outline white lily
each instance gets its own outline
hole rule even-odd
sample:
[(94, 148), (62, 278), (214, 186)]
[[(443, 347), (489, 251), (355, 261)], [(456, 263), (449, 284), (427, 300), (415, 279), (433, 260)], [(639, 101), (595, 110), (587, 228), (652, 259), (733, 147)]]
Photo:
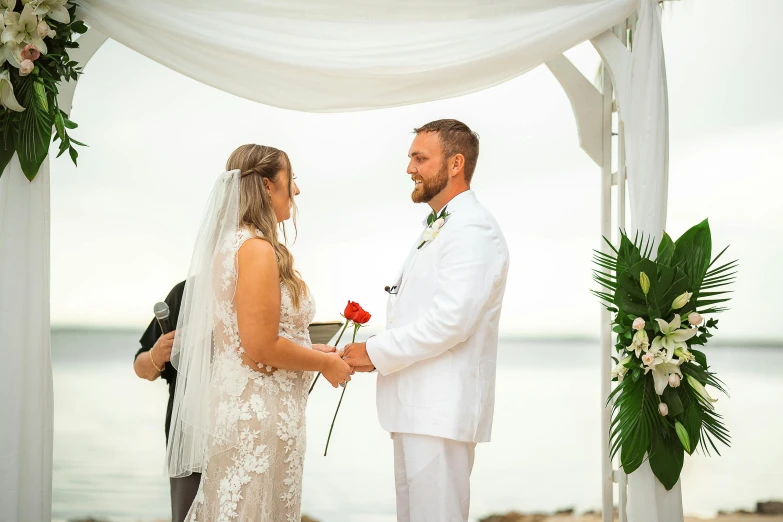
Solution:
[(6, 11), (11, 11), (12, 13), (16, 5), (16, 0), (0, 0), (0, 15), (4, 15)]
[(697, 394), (701, 396), (703, 400), (703, 404), (711, 410), (715, 410), (714, 409), (713, 403), (717, 402), (717, 399), (712, 398), (701, 383), (693, 377), (691, 375), (687, 375), (687, 380), (689, 384), (694, 390)]
[(675, 359), (673, 362), (664, 362), (656, 357), (657, 363), (645, 369), (645, 374), (651, 371), (652, 373), (655, 391), (658, 395), (662, 395), (665, 389), (669, 384), (669, 379), (670, 375), (678, 375), (681, 379), (682, 373), (679, 367), (680, 361)]
[(627, 351), (635, 353), (636, 357), (640, 357), (642, 351), (647, 352), (649, 345), (649, 339), (647, 334), (645, 330), (639, 330), (634, 334), (632, 342), (627, 348)]
[(10, 42), (2, 46), (0, 50), (1, 57), (0, 58), (0, 65), (6, 61), (16, 68), (19, 68), (22, 60), (21, 53), (23, 48), (24, 47), (13, 42)]
[(66, 7), (68, 0), (22, 0), (24, 4), (31, 5), (34, 7), (34, 14), (42, 18), (47, 16), (58, 22), (66, 24), (70, 22), (70, 16)]
[(675, 355), (679, 358), (685, 361), (691, 361), (695, 360), (695, 356), (686, 348), (677, 348), (675, 351)]
[(647, 353), (642, 358), (645, 365), (645, 374), (652, 372), (655, 391), (658, 395), (662, 395), (669, 382), (670, 375), (677, 375), (682, 378), (682, 373), (679, 367), (683, 360), (673, 359), (667, 355), (665, 350), (653, 343), (653, 345)]
[(13, 12), (16, 5), (16, 0), (0, 0), (0, 17), (4, 20), (6, 12)]
[(693, 295), (693, 293), (687, 291), (682, 294), (676, 297), (672, 304), (672, 310), (677, 310), (684, 307), (689, 302)]
[(681, 328), (682, 323), (679, 314), (675, 314), (674, 318), (670, 324), (658, 317), (657, 321), (661, 332), (661, 336), (654, 338), (652, 345), (652, 350), (656, 352), (665, 351), (665, 362), (670, 362), (674, 355), (675, 350), (679, 348), (687, 351), (687, 345), (685, 341), (689, 340), (699, 332), (695, 329), (685, 328)]
[(21, 112), (26, 109), (20, 105), (14, 96), (13, 89), (10, 78), (10, 74), (8, 70), (0, 71), (0, 105), (17, 112)]
[(618, 382), (622, 382), (623, 379), (628, 370), (624, 365), (631, 361), (632, 357), (628, 355), (619, 362), (611, 371), (610, 376), (612, 379), (616, 377), (618, 380)]
[(29, 4), (24, 7), (22, 14), (6, 12), (5, 21), (6, 26), (0, 37), (0, 41), (4, 44), (12, 43), (21, 46), (24, 44), (32, 44), (43, 54), (47, 54), (47, 47), (43, 40), (38, 34), (37, 28), (39, 22), (38, 18), (34, 13), (33, 5)]

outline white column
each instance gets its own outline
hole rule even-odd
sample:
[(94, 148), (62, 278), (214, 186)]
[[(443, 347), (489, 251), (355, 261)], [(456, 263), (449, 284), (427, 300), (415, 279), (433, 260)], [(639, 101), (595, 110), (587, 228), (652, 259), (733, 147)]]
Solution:
[[(634, 32), (629, 89), (628, 107), (619, 107), (625, 123), (627, 164), (632, 226), (632, 237), (638, 231), (659, 241), (665, 228), (668, 191), (668, 108), (665, 63), (659, 9), (656, 0), (643, 0), (640, 5), (638, 20)], [(670, 492), (666, 490), (653, 474), (646, 460), (635, 472), (628, 475), (627, 517), (629, 522), (683, 522), (683, 515), (681, 485), (679, 481)]]
[[(606, 404), (612, 387), (609, 377), (611, 369), (612, 337), (610, 312), (602, 306), (600, 314), (601, 328), (600, 360), (601, 438), (602, 443), (601, 466), (603, 522), (613, 522), (613, 483), (612, 462), (610, 458), (609, 436), (611, 416), (611, 405)], [(602, 148), (601, 191), (601, 237), (611, 240), (612, 236), (611, 218), (612, 202), (611, 188), (612, 184), (612, 128), (613, 106), (613, 90), (607, 65), (602, 64), (602, 127), (603, 131)], [(600, 250), (606, 254), (612, 253), (605, 241), (601, 239)]]
[(36, 178), (30, 183), (22, 172), (18, 159), (15, 155), (0, 177), (0, 420), (0, 522), (51, 521), (53, 410), (52, 377), (50, 347), (50, 193), (49, 160), (45, 160)]

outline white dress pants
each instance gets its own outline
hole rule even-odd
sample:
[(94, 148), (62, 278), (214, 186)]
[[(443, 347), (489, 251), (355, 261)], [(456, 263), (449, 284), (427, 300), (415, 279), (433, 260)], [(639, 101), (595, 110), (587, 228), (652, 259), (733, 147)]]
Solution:
[(470, 498), (470, 476), (474, 461), (476, 443), (467, 443), (431, 436), (402, 433), (393, 433), (397, 511), (397, 522), (468, 522)]

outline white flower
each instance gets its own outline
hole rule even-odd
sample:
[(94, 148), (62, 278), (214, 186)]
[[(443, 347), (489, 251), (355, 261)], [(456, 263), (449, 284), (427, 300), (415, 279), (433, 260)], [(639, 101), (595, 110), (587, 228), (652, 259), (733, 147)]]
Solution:
[(445, 223), (449, 215), (449, 214), (444, 211), (441, 216), (428, 225), (427, 229), (424, 232), (422, 238), (422, 243), (417, 247), (420, 249), (427, 243), (432, 241), (437, 237), (441, 229)]
[(26, 76), (33, 72), (35, 67), (34, 63), (30, 60), (24, 59), (20, 64), (19, 70), (20, 76)]
[(676, 297), (672, 304), (672, 310), (677, 310), (684, 307), (690, 300), (693, 294), (687, 291), (682, 294)]
[(670, 374), (668, 379), (669, 385), (670, 386), (674, 388), (679, 387), (681, 382), (681, 379), (679, 375), (675, 374)]
[(640, 357), (642, 351), (647, 352), (649, 345), (649, 337), (644, 329), (637, 331), (633, 338), (631, 345), (627, 347), (627, 351), (635, 353), (636, 357)]
[(6, 12), (13, 12), (16, 5), (16, 0), (0, 0), (0, 16), (4, 16)]
[[(14, 9), (16, 5), (16, 0), (0, 0), (0, 23), (0, 29), (2, 29), (5, 24), (5, 17), (7, 13), (14, 13)], [(0, 65), (4, 62), (0, 61)]]
[(70, 16), (66, 7), (68, 0), (21, 0), (26, 4), (32, 6), (34, 9), (34, 14), (42, 18), (47, 16), (58, 22), (66, 24), (70, 22)]
[(43, 54), (47, 54), (47, 47), (43, 40), (38, 34), (37, 28), (39, 22), (37, 16), (34, 14), (32, 5), (28, 4), (24, 8), (21, 14), (6, 12), (5, 21), (6, 26), (0, 37), (0, 41), (4, 44), (13, 44), (19, 46), (23, 44), (32, 44)]
[(435, 239), (439, 233), (439, 229), (433, 229), (432, 227), (428, 227), (425, 231), (422, 239), (426, 242), (429, 242)]
[(10, 78), (10, 74), (8, 70), (3, 70), (0, 74), (0, 105), (17, 112), (21, 112), (26, 109), (20, 105), (14, 96), (13, 89)]
[(713, 399), (708, 393), (704, 387), (700, 382), (690, 375), (687, 375), (687, 380), (689, 384), (694, 390), (702, 399), (702, 403), (711, 410), (714, 410), (712, 403), (717, 402), (717, 399)]
[(674, 355), (676, 348), (687, 350), (687, 344), (684, 342), (690, 339), (698, 333), (696, 329), (681, 329), (681, 320), (679, 315), (675, 314), (674, 318), (670, 324), (660, 318), (656, 319), (660, 328), (661, 336), (654, 339), (652, 345), (652, 350), (656, 352), (665, 351), (665, 362), (670, 362)]
[[(645, 374), (651, 371), (652, 373), (655, 391), (658, 395), (662, 395), (667, 385), (669, 385), (671, 375), (682, 376), (679, 366), (685, 361), (681, 359), (673, 359), (659, 344), (654, 341), (652, 347), (642, 358), (646, 365)], [(649, 364), (646, 360), (650, 360)]]
[(659, 411), (659, 413), (663, 416), (667, 416), (668, 414), (668, 407), (666, 403), (661, 402), (658, 407)]
[(682, 347), (676, 349), (674, 353), (678, 358), (684, 361), (691, 361), (695, 360), (695, 356), (686, 348), (688, 347), (682, 348)]
[(644, 329), (645, 325), (645, 321), (642, 317), (638, 317), (633, 321), (632, 328), (635, 330), (639, 331)]
[(703, 317), (699, 314), (697, 312), (693, 312), (688, 315), (688, 320), (690, 325), (695, 326), (696, 326), (700, 325), (703, 321)]
[(618, 382), (622, 382), (623, 379), (628, 370), (628, 368), (624, 365), (631, 361), (632, 357), (628, 355), (619, 362), (613, 369), (610, 374), (611, 379), (617, 378)]
[(669, 381), (671, 375), (682, 376), (679, 366), (680, 361), (675, 360), (671, 363), (665, 362), (661, 362), (645, 370), (645, 373), (652, 370), (652, 373), (655, 390), (658, 395), (662, 395)]
[(50, 28), (50, 26), (42, 19), (37, 26), (37, 31), (38, 35), (42, 38), (48, 37), (52, 38), (56, 36), (56, 32)]
[(7, 61), (14, 67), (18, 68), (21, 61), (21, 50), (23, 46), (14, 41), (4, 42), (1, 37), (5, 31), (5, 27), (19, 22), (20, 14), (9, 9), (5, 10), (1, 9), (3, 5), (15, 5), (15, 1), (0, 0), (0, 67)]

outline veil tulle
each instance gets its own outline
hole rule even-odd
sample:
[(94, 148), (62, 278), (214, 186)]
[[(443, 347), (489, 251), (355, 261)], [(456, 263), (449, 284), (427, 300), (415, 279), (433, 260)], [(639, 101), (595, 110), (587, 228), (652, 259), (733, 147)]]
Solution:
[(214, 421), (215, 408), (218, 391), (212, 380), (215, 354), (224, 347), (222, 324), (231, 318), (230, 305), (233, 301), (236, 285), (237, 275), (234, 245), (238, 238), (240, 170), (233, 170), (220, 175), (213, 188), (203, 215), (187, 278), (170, 361), (178, 371), (167, 450), (167, 472), (170, 477), (181, 477), (201, 472), (211, 454), (238, 443), (235, 431), (220, 429)]

